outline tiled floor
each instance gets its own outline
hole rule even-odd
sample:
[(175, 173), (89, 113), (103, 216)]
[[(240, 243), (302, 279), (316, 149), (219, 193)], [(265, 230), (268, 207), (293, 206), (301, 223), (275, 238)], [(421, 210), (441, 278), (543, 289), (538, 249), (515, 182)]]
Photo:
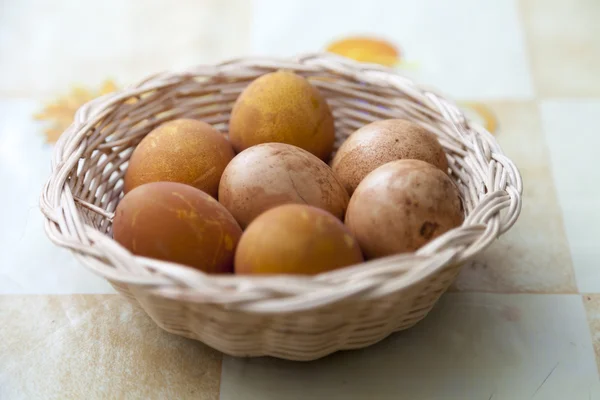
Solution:
[(600, 397), (600, 387), (583, 305), (578, 295), (506, 295), (467, 293), (446, 295), (427, 319), (410, 331), (400, 333), (373, 347), (352, 353), (341, 353), (310, 364), (302, 364), (271, 359), (243, 360), (226, 358), (223, 367), (221, 399), (332, 399), (341, 398), (352, 400), (373, 398), (382, 399), (487, 399), (491, 396), (502, 400), (531, 398), (550, 399), (585, 399), (590, 393)]
[(539, 96), (543, 98), (570, 97), (600, 97), (600, 81), (597, 74), (600, 69), (600, 26), (597, 22), (600, 14), (600, 2), (593, 0), (521, 0), (523, 25), (527, 35), (527, 44), (534, 82)]
[(580, 291), (584, 293), (600, 292), (600, 275), (599, 262), (600, 250), (595, 239), (600, 238), (600, 213), (598, 209), (600, 191), (594, 183), (600, 181), (600, 170), (594, 165), (597, 159), (598, 127), (595, 121), (600, 115), (600, 98), (596, 100), (542, 100), (541, 105), (545, 138), (548, 146), (555, 184), (557, 189), (559, 202), (563, 211), (566, 232), (570, 245), (575, 273)]
[(0, 399), (25, 398), (87, 399), (92, 398), (190, 398), (206, 400), (218, 399), (221, 368), (221, 354), (197, 342), (164, 333), (139, 309), (115, 295), (26, 295), (0, 296), (0, 338), (0, 366)]
[(563, 225), (563, 218), (556, 196), (548, 154), (541, 125), (539, 108), (535, 101), (526, 102), (506, 101), (489, 103), (500, 122), (497, 138), (500, 144), (518, 166), (522, 175), (525, 185), (521, 215), (515, 226), (503, 236), (490, 248), (463, 269), (455, 284), (455, 288), (462, 291), (476, 291), (510, 293), (576, 293), (577, 289), (575, 283), (569, 248)]
[(83, 6), (79, 0), (59, 0), (49, 3), (44, 0), (20, 0), (1, 2), (0, 47), (3, 61), (0, 65), (0, 94), (14, 96), (43, 97), (52, 96), (76, 83), (97, 84), (107, 78), (112, 78), (124, 83), (131, 83), (166, 69), (180, 69), (199, 63), (214, 62), (227, 58), (236, 57), (245, 52), (250, 21), (247, 17), (250, 4), (247, 0), (178, 0), (176, 8), (164, 0), (106, 0), (98, 4)]
[[(600, 175), (594, 163), (600, 138), (595, 118), (600, 115), (600, 3), (595, 0), (510, 0), (342, 1), (208, 0), (171, 2), (164, 0), (104, 1), (93, 6), (72, 0), (0, 1), (0, 185), (6, 189), (0, 197), (0, 386), (0, 399), (110, 399), (114, 398), (243, 399), (485, 399), (600, 400), (600, 312), (599, 231)], [(407, 74), (460, 100), (484, 100), (499, 119), (498, 141), (521, 169), (525, 186), (523, 211), (516, 226), (463, 270), (451, 290), (422, 323), (367, 349), (336, 354), (313, 363), (297, 363), (271, 359), (233, 359), (201, 344), (161, 332), (143, 312), (126, 302), (103, 280), (81, 267), (71, 255), (51, 244), (44, 234), (37, 200), (48, 172), (52, 146), (45, 143), (41, 125), (31, 119), (46, 99), (62, 94), (78, 83), (96, 87), (108, 77), (126, 84), (153, 72), (247, 54), (287, 55), (322, 49), (335, 38), (357, 34), (382, 36), (401, 46), (405, 63), (400, 66)]]
[(484, 1), (468, 0), (381, 1), (369, 2), (367, 8), (365, 0), (304, 0), (293, 5), (277, 0), (258, 0), (253, 12), (253, 23), (251, 33), (251, 50), (260, 54), (291, 55), (323, 49), (330, 41), (349, 34), (361, 34), (368, 33), (390, 39), (400, 44), (405, 51), (405, 56), (418, 64), (417, 70), (408, 71), (419, 81), (433, 86), (454, 97), (471, 99), (492, 98), (527, 99), (533, 97), (533, 93), (523, 33), (519, 23), (517, 2), (498, 0)]
[(20, 293), (24, 294), (49, 293), (114, 293), (112, 287), (102, 279), (81, 268), (77, 261), (66, 251), (57, 248), (47, 237), (43, 230), (43, 217), (38, 205), (42, 186), (50, 173), (50, 160), (53, 147), (45, 143), (40, 124), (32, 120), (32, 116), (39, 108), (39, 102), (31, 99), (0, 98), (0, 186), (10, 189), (11, 196), (3, 196), (0, 209), (0, 219), (6, 228), (0, 229), (0, 293)]

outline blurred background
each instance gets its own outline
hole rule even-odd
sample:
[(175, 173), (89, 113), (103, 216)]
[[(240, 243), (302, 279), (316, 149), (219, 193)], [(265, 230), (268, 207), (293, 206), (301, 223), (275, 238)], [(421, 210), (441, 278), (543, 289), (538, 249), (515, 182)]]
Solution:
[[(51, 378), (72, 370), (81, 370), (79, 390), (91, 382), (111, 385), (101, 374), (89, 373), (86, 358), (73, 356), (73, 347), (89, 358), (98, 349), (104, 360), (145, 376), (157, 365), (142, 354), (155, 353), (180, 378), (174, 383), (161, 374), (144, 384), (199, 390), (226, 398), (267, 398), (267, 389), (284, 399), (292, 391), (329, 398), (343, 392), (349, 400), (375, 386), (396, 399), (400, 382), (413, 398), (504, 398), (581, 399), (600, 398), (595, 354), (600, 352), (600, 278), (597, 241), (600, 231), (597, 149), (600, 142), (596, 120), (600, 114), (600, 0), (313, 0), (293, 1), (271, 0), (0, 0), (0, 271), (0, 398), (29, 398), (31, 393), (55, 393), (60, 399), (73, 382)], [(181, 339), (161, 335), (145, 318), (113, 298), (113, 288), (80, 266), (72, 256), (50, 243), (43, 231), (43, 220), (37, 204), (41, 189), (48, 175), (53, 144), (82, 103), (163, 70), (173, 70), (250, 55), (285, 56), (327, 50), (362, 61), (385, 64), (457, 101), (473, 119), (488, 127), (520, 169), (525, 182), (524, 209), (516, 227), (465, 268), (437, 312), (408, 336), (400, 336), (360, 355), (363, 368), (344, 367), (351, 356), (334, 357), (312, 369), (269, 361), (246, 363), (225, 358), (221, 377), (221, 357)], [(128, 351), (127, 344), (93, 330), (96, 319), (130, 340), (151, 337), (158, 345), (139, 352)], [(415, 363), (416, 354), (429, 375), (423, 387), (423, 375), (403, 362)], [(404, 377), (379, 372), (372, 364), (387, 363), (392, 371), (404, 370)], [(142, 397), (142, 388), (125, 379), (119, 386)], [(26, 349), (54, 349), (44, 360)], [(136, 326), (139, 337), (121, 328), (123, 319)], [(20, 317), (24, 310), (49, 317), (39, 320)], [(100, 312), (107, 307), (120, 313), (116, 321)], [(481, 385), (469, 385), (468, 373), (478, 378)], [(344, 376), (359, 373), (358, 386)], [(553, 378), (538, 388), (550, 370)], [(331, 381), (342, 392), (326, 389)], [(449, 379), (450, 371), (464, 371)]]

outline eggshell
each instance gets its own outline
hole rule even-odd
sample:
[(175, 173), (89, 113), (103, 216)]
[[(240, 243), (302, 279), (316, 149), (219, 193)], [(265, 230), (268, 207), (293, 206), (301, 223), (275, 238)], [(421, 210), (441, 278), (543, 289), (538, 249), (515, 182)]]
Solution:
[(240, 274), (305, 274), (310, 275), (360, 263), (364, 260), (359, 245), (341, 221), (326, 211), (308, 205), (288, 204), (271, 209), (258, 217), (250, 224), (242, 236), (235, 257), (235, 273)]
[(334, 120), (328, 105), (324, 98), (317, 89), (310, 84), (305, 78), (288, 71), (279, 71), (263, 75), (248, 85), (238, 98), (233, 108), (230, 120), (229, 131), (230, 139), (237, 153), (254, 145), (271, 142), (285, 143), (297, 146), (306, 150), (325, 161), (329, 159), (333, 148), (335, 137)]
[(114, 239), (134, 254), (187, 265), (211, 273), (221, 273), (232, 272), (235, 248), (242, 232), (238, 224), (225, 208), (209, 195), (189, 185), (171, 182), (156, 182), (139, 186), (132, 190), (119, 202), (114, 216), (113, 229)]
[(201, 121), (188, 119), (179, 119), (164, 123), (149, 133), (138, 145), (132, 154), (124, 180), (124, 192), (126, 193), (136, 187), (149, 182), (167, 181), (184, 183), (195, 187), (216, 198), (220, 178), (225, 167), (234, 156), (233, 150), (227, 139), (219, 132), (207, 123)]
[(246, 227), (253, 219), (263, 212), (276, 206), (289, 203), (309, 204), (326, 210), (342, 220), (350, 198), (328, 165), (310, 153), (295, 146), (279, 143), (269, 143), (252, 147), (238, 154), (225, 169), (219, 187), (219, 200), (232, 214), (242, 227)]
[(464, 214), (459, 191), (447, 174), (430, 164), (419, 160), (400, 160), (385, 164), (367, 175), (359, 185), (351, 198), (345, 219), (345, 223), (358, 240), (366, 258), (375, 258), (394, 254), (414, 251), (444, 233), (458, 226), (463, 222)]
[(352, 194), (360, 182), (369, 173), (385, 163), (401, 159), (415, 159), (428, 162), (447, 173), (448, 165), (445, 153), (436, 136), (420, 126), (407, 120), (397, 119), (389, 119), (374, 122), (363, 127), (354, 132), (340, 147), (331, 163), (332, 168), (348, 192)]

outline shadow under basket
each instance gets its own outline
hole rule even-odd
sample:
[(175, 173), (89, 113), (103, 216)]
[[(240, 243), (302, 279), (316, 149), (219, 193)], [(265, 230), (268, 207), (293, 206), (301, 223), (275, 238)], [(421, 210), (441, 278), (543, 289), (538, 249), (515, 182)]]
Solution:
[[(54, 243), (69, 250), (84, 266), (110, 281), (118, 291), (141, 306), (159, 327), (175, 334), (198, 340), (229, 355), (238, 356), (270, 356), (293, 360), (314, 360), (339, 350), (366, 347), (397, 331), (409, 328), (425, 317), (455, 278), (462, 264), (486, 248), (516, 222), (521, 206), (522, 182), (517, 168), (503, 153), (492, 135), (467, 119), (454, 104), (428, 89), (423, 89), (390, 68), (358, 63), (329, 54), (312, 54), (289, 59), (240, 59), (212, 66), (201, 66), (177, 73), (161, 73), (123, 90), (96, 99), (78, 109), (74, 122), (60, 138), (54, 151), (51, 176), (45, 185), (41, 199), (47, 234)], [(280, 69), (291, 70), (306, 77), (326, 97), (335, 117), (337, 147), (353, 131), (375, 120), (394, 118), (408, 119), (435, 133), (446, 152), (450, 167), (450, 175), (460, 190), (466, 215), (463, 225), (444, 234), (414, 253), (397, 255), (314, 276), (276, 276), (268, 277), (208, 275), (188, 267), (133, 255), (112, 239), (111, 223), (114, 210), (122, 195), (122, 180), (132, 151), (144, 136), (163, 122), (182, 117), (200, 119), (211, 124), (225, 134), (233, 103), (246, 85), (259, 76)]]

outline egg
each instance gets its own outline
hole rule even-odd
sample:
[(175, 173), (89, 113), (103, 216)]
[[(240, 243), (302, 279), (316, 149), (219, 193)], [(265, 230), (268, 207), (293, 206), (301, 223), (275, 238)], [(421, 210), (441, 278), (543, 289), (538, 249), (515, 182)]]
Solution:
[(350, 198), (328, 165), (307, 151), (291, 145), (279, 143), (269, 143), (252, 147), (238, 154), (225, 169), (219, 187), (219, 200), (231, 213), (242, 227), (246, 227), (252, 220), (265, 211), (279, 205), (291, 203), (308, 204), (328, 211), (342, 220)]
[(418, 125), (409, 121), (400, 119), (389, 119), (374, 122), (363, 127), (354, 132), (340, 147), (331, 163), (332, 168), (348, 192), (352, 194), (358, 185), (366, 175), (378, 167), (388, 162), (401, 159), (415, 159), (425, 161), (446, 172), (449, 168), (445, 153), (435, 135)]
[(298, 204), (288, 204), (273, 208), (262, 214), (251, 223), (241, 237), (235, 257), (235, 274), (295, 274), (312, 275), (363, 262), (362, 254), (357, 242), (340, 220), (326, 211), (311, 206)]
[(460, 194), (456, 186), (446, 173), (428, 163), (418, 160), (399, 160), (385, 164), (368, 174), (358, 186), (351, 198), (344, 222), (357, 239), (366, 257), (373, 258), (414, 251), (444, 233), (462, 224), (464, 215)]
[(317, 89), (310, 84), (305, 78), (288, 71), (278, 71), (263, 75), (248, 85), (235, 102), (232, 112), (229, 125), (229, 136), (235, 150), (239, 152), (258, 144), (272, 142), (284, 143), (294, 145), (306, 150), (325, 161), (329, 159), (333, 148), (335, 137), (334, 120), (327, 102)]
[(218, 131), (208, 124), (202, 121), (187, 119), (179, 119), (164, 123), (152, 131), (141, 141), (132, 154), (127, 171), (124, 178), (124, 192), (126, 193), (136, 187), (146, 183), (162, 181), (178, 182), (193, 186), (216, 198), (219, 182), (224, 169), (234, 156), (233, 150), (227, 139)]
[(171, 182), (155, 182), (139, 186), (127, 193), (118, 204), (113, 220), (113, 235), (115, 240), (134, 254), (151, 258), (183, 264), (210, 273), (223, 273), (232, 272), (235, 249), (242, 232), (240, 227), (228, 211), (213, 198), (204, 192), (186, 184)]

